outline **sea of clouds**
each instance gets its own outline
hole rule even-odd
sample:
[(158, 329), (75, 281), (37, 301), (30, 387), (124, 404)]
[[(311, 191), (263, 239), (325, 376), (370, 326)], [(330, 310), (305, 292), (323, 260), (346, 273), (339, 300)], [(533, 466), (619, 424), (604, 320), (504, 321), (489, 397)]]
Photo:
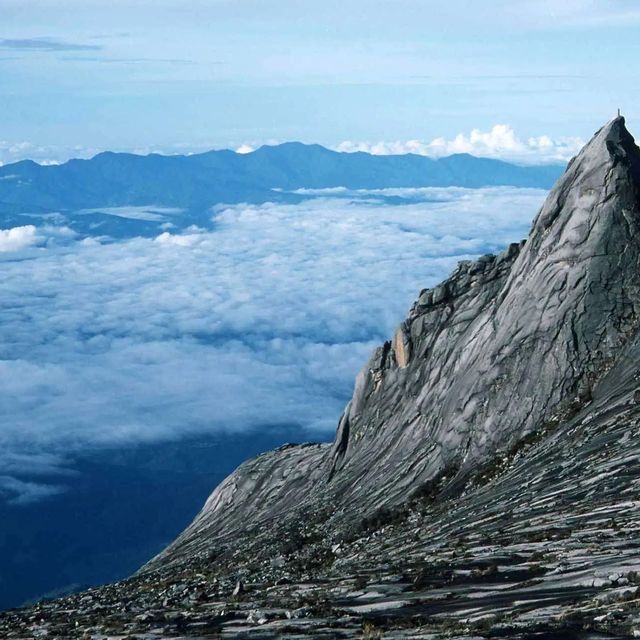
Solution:
[(463, 259), (499, 249), (524, 237), (546, 193), (535, 189), (496, 188), (475, 190), (429, 188), (350, 192), (346, 190), (306, 193), (302, 204), (239, 205), (212, 209), (210, 228), (161, 233), (155, 238), (131, 238), (115, 242), (104, 238), (80, 238), (57, 228), (33, 227), (0, 231), (0, 259), (3, 271), (0, 292), (0, 494), (13, 503), (28, 502), (62, 491), (74, 451), (174, 439), (223, 431), (237, 434), (284, 424), (298, 429), (302, 439), (328, 436), (335, 428), (341, 410), (351, 394), (354, 377), (374, 347), (390, 336), (421, 289), (439, 282)]

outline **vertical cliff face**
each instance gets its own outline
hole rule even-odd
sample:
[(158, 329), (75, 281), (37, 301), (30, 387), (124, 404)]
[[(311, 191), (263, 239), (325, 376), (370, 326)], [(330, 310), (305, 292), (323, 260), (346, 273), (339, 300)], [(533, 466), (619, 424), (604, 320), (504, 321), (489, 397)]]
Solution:
[(278, 523), (321, 508), (338, 522), (359, 518), (378, 509), (403, 503), (437, 484), (440, 497), (455, 495), (499, 453), (508, 451), (529, 434), (551, 430), (590, 402), (595, 385), (625, 352), (625, 348), (636, 334), (640, 315), (640, 153), (620, 116), (603, 127), (568, 167), (537, 216), (527, 241), (510, 245), (503, 253), (460, 264), (448, 280), (422, 293), (390, 341), (376, 350), (356, 380), (354, 394), (342, 417), (333, 446), (287, 447), (247, 462), (216, 490), (192, 525), (149, 568), (175, 562), (233, 533), (239, 536), (258, 523)]

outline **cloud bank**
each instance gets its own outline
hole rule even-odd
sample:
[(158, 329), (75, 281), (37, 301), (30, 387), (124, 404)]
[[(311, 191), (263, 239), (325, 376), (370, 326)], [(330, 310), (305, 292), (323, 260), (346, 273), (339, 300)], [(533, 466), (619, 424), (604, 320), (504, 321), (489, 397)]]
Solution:
[[(98, 240), (55, 244), (42, 229), (46, 244), (32, 252), (2, 254), (0, 376), (0, 494), (16, 503), (39, 499), (62, 489), (64, 481), (39, 478), (64, 473), (66, 457), (74, 451), (221, 432), (239, 432), (288, 425), (298, 428), (302, 438), (331, 433), (352, 390), (354, 377), (374, 347), (390, 336), (421, 288), (435, 284), (449, 273), (457, 261), (500, 248), (523, 237), (545, 194), (541, 190), (504, 188), (474, 190), (433, 188), (319, 193), (297, 205), (268, 204), (219, 207), (213, 211), (213, 231), (191, 228), (181, 235), (164, 232), (155, 239), (136, 238), (103, 244)], [(12, 230), (6, 236), (32, 237), (31, 232)]]
[(359, 142), (345, 141), (336, 146), (337, 150), (347, 152), (361, 151), (377, 155), (391, 155), (411, 153), (435, 158), (460, 153), (466, 153), (481, 157), (486, 157), (528, 164), (539, 164), (561, 162), (566, 162), (577, 153), (585, 143), (580, 137), (568, 137), (553, 139), (546, 135), (521, 139), (510, 125), (496, 124), (490, 131), (484, 132), (475, 128), (468, 134), (460, 133), (452, 139), (438, 137), (429, 142), (415, 140), (388, 142)]
[(7, 229), (0, 229), (0, 253), (18, 251), (37, 244), (43, 239), (38, 234), (36, 227), (32, 225), (28, 225)]

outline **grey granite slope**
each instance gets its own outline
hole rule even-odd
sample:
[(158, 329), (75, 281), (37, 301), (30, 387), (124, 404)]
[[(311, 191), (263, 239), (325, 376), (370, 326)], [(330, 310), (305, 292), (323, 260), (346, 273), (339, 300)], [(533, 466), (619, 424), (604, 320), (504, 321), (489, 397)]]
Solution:
[(450, 278), (432, 290), (424, 290), (391, 341), (376, 350), (357, 378), (353, 396), (344, 413), (332, 448), (285, 448), (246, 463), (215, 491), (191, 527), (149, 567), (180, 559), (182, 553), (206, 549), (217, 538), (282, 513), (291, 518), (301, 505), (330, 504), (336, 519), (358, 518), (405, 502), (438, 484), (440, 493), (454, 494), (498, 453), (509, 450), (524, 437), (566, 417), (589, 399), (599, 377), (614, 363), (636, 331), (640, 304), (640, 154), (621, 117), (602, 128), (569, 166), (535, 219), (528, 241), (510, 245), (503, 253), (460, 264)]
[(511, 245), (504, 253), (461, 265), (447, 281), (422, 294), (392, 339), (376, 351), (359, 376), (332, 445), (286, 446), (246, 462), (214, 491), (200, 514), (175, 543), (129, 580), (27, 609), (0, 614), (0, 637), (113, 638), (425, 638), (552, 640), (640, 637), (640, 330), (640, 152), (619, 117), (603, 128), (573, 161), (536, 218), (528, 242)]

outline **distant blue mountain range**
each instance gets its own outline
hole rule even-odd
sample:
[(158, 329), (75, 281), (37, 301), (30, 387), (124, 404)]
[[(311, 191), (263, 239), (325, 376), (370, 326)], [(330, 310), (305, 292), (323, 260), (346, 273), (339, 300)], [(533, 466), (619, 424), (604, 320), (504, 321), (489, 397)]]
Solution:
[[(562, 165), (524, 166), (463, 154), (436, 159), (415, 155), (378, 156), (365, 153), (341, 153), (319, 146), (293, 142), (274, 146), (264, 146), (249, 154), (239, 154), (229, 150), (218, 150), (190, 156), (136, 155), (125, 153), (104, 152), (88, 160), (71, 160), (61, 165), (43, 166), (28, 160), (0, 167), (0, 225), (4, 227), (35, 223), (34, 216), (52, 213), (92, 213), (90, 218), (74, 216), (71, 225), (79, 231), (89, 223), (102, 234), (118, 236), (131, 235), (122, 217), (118, 220), (96, 209), (153, 205), (178, 208), (184, 213), (182, 227), (199, 222), (212, 205), (224, 203), (279, 201), (298, 201), (305, 196), (291, 192), (299, 188), (316, 189), (338, 187), (353, 189), (374, 189), (394, 187), (469, 187), (504, 186), (550, 188), (564, 169)], [(133, 225), (137, 233), (145, 235), (155, 233), (163, 219), (159, 216), (155, 219), (136, 220)]]

